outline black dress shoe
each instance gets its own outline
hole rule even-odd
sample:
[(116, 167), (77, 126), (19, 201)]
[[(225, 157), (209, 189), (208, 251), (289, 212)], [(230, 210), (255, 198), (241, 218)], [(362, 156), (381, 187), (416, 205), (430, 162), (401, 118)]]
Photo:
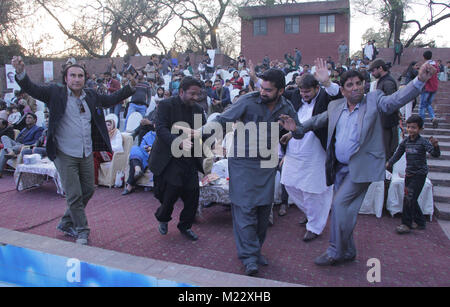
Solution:
[(198, 236), (190, 229), (188, 229), (186, 230), (181, 231), (180, 229), (181, 234), (182, 234), (189, 239), (193, 241), (194, 241), (198, 240)]
[(338, 263), (338, 260), (331, 257), (325, 252), (325, 253), (315, 259), (315, 264), (319, 266), (329, 266), (334, 265)]
[(165, 235), (168, 233), (168, 223), (166, 222), (161, 222), (159, 223), (159, 227), (158, 229), (160, 233), (160, 234)]
[(310, 231), (307, 231), (304, 236), (303, 239), (303, 241), (308, 242), (313, 240), (317, 238), (318, 236), (318, 235)]
[(305, 226), (308, 222), (308, 219), (305, 217), (303, 217), (299, 222), (299, 223), (301, 226)]
[(258, 272), (258, 268), (257, 264), (252, 262), (253, 263), (247, 263), (249, 264), (245, 265), (245, 274), (249, 276), (253, 276), (257, 274)]

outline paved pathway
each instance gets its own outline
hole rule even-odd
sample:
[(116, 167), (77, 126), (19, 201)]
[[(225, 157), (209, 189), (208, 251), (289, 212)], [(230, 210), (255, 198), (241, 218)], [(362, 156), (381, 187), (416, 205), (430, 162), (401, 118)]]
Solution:
[[(305, 230), (297, 224), (303, 213), (291, 206), (286, 216), (282, 217), (275, 216), (275, 225), (270, 228), (263, 250), (270, 263), (268, 267), (262, 267), (258, 277), (278, 281), (311, 286), (370, 286), (367, 280), (367, 261), (373, 257), (381, 261), (381, 282), (374, 286), (450, 286), (450, 241), (436, 220), (428, 223), (426, 231), (414, 231), (411, 235), (400, 236), (395, 233), (395, 227), (400, 223), (400, 219), (384, 215), (380, 220), (373, 216), (360, 215), (354, 234), (358, 252), (357, 261), (349, 264), (326, 268), (316, 267), (312, 261), (327, 248), (329, 235), (328, 226), (318, 239), (306, 244), (302, 240)], [(231, 214), (227, 208), (220, 206), (203, 209), (203, 217), (198, 219), (193, 228), (201, 238), (196, 242), (186, 241), (176, 229), (181, 203), (177, 205), (174, 212), (174, 219), (169, 224), (169, 233), (166, 237), (159, 234), (154, 216), (158, 203), (151, 192), (139, 192), (123, 197), (119, 189), (98, 188), (87, 209), (87, 213), (91, 230), (91, 246), (112, 250), (133, 255), (236, 274), (243, 274), (244, 269), (237, 257), (232, 231)], [(65, 200), (57, 194), (52, 181), (37, 189), (20, 192), (15, 192), (11, 175), (6, 175), (0, 183), (0, 227), (72, 242), (54, 229), (65, 209)]]

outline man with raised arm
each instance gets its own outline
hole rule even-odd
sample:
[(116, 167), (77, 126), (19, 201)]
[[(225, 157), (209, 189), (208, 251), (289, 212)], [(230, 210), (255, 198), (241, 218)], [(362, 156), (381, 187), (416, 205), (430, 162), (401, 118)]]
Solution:
[(38, 86), (31, 81), (25, 71), (25, 64), (20, 56), (13, 56), (12, 63), (16, 71), (16, 80), (23, 90), (34, 98), (44, 102), (49, 110), (49, 123), (46, 149), (49, 157), (54, 162), (62, 181), (68, 207), (57, 228), (65, 234), (76, 238), (76, 243), (87, 245), (90, 232), (85, 211), (85, 207), (95, 191), (94, 180), (94, 172), (93, 151), (105, 151), (112, 152), (110, 141), (102, 108), (109, 108), (121, 102), (133, 94), (135, 82), (133, 77), (129, 85), (110, 95), (101, 95), (90, 89), (84, 88), (87, 78), (85, 68), (76, 64), (67, 66), (63, 72), (63, 86), (56, 85), (44, 86)]
[(348, 71), (341, 76), (341, 91), (344, 97), (329, 104), (327, 111), (306, 121), (302, 125), (303, 133), (321, 128), (328, 125), (326, 172), (328, 186), (334, 184), (334, 195), (332, 204), (330, 245), (325, 253), (315, 259), (315, 263), (320, 266), (326, 266), (349, 261), (353, 261), (356, 257), (356, 249), (353, 237), (353, 232), (357, 220), (357, 216), (368, 188), (371, 182), (383, 181), (385, 177), (385, 155), (381, 114), (391, 114), (419, 95), (426, 82), (432, 77), (436, 70), (431, 64), (424, 64), (420, 69), (417, 77), (404, 88), (389, 96), (378, 90), (364, 95), (364, 78), (358, 71)]

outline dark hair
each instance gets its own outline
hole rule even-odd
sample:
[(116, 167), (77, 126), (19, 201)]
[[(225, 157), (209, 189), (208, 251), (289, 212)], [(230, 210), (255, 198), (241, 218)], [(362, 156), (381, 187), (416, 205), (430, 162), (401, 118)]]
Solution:
[(423, 57), (427, 60), (431, 60), (432, 56), (432, 52), (429, 50), (428, 50), (423, 53)]
[(406, 121), (407, 124), (416, 123), (418, 125), (419, 129), (422, 129), (424, 125), (424, 122), (422, 118), (418, 115), (411, 115)]
[(29, 115), (33, 117), (35, 121), (36, 119), (37, 121), (37, 117), (36, 114), (30, 112), (26, 114), (25, 117), (25, 118)]
[(312, 74), (307, 73), (303, 75), (302, 74), (300, 81), (299, 88), (304, 89), (316, 88), (319, 86), (319, 82), (318, 81)]
[(186, 76), (188, 77), (185, 77), (181, 80), (180, 87), (183, 91), (187, 91), (191, 86), (197, 86), (201, 88), (203, 88), (203, 85), (201, 81), (190, 76)]
[(261, 80), (272, 82), (278, 90), (283, 89), (287, 86), (286, 85), (285, 75), (281, 70), (272, 68), (263, 73), (261, 76)]
[(403, 77), (407, 75), (409, 73), (411, 74), (413, 71), (414, 67), (417, 63), (417, 61), (412, 61), (408, 66), (406, 70), (401, 74), (401, 77)]
[(359, 71), (354, 70), (350, 70), (345, 72), (341, 75), (340, 82), (340, 83), (343, 88), (347, 80), (354, 77), (357, 77), (361, 80), (359, 81), (364, 81), (364, 77), (363, 76)]
[(106, 72), (105, 71), (104, 76), (112, 76), (111, 72)]
[(86, 71), (84, 67), (78, 64), (74, 64), (72, 65), (66, 66), (62, 74), (62, 79), (63, 85), (67, 85), (66, 80), (67, 74), (69, 69), (74, 67), (82, 69), (84, 73), (85, 77), (85, 84), (87, 81), (88, 76)]

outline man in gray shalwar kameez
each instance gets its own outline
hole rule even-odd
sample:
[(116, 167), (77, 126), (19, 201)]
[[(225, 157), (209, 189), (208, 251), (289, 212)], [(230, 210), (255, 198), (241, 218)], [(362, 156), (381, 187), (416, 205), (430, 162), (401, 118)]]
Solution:
[[(252, 92), (242, 97), (227, 110), (216, 118), (213, 122), (204, 126), (203, 131), (210, 129), (213, 125), (218, 123), (224, 128), (227, 123), (238, 122), (237, 128), (234, 134), (234, 155), (228, 158), (230, 184), (229, 191), (232, 207), (233, 229), (239, 258), (245, 266), (246, 275), (255, 275), (258, 271), (258, 264), (267, 266), (267, 261), (261, 254), (261, 250), (269, 223), (269, 217), (274, 197), (274, 192), (276, 169), (278, 161), (278, 144), (281, 130), (288, 130), (293, 132), (294, 138), (301, 137), (297, 128), (299, 123), (295, 112), (290, 102), (282, 96), (285, 86), (285, 77), (282, 71), (274, 69), (270, 69), (263, 74), (260, 92)], [(257, 129), (252, 131), (251, 126)], [(255, 154), (251, 155), (254, 149)]]

